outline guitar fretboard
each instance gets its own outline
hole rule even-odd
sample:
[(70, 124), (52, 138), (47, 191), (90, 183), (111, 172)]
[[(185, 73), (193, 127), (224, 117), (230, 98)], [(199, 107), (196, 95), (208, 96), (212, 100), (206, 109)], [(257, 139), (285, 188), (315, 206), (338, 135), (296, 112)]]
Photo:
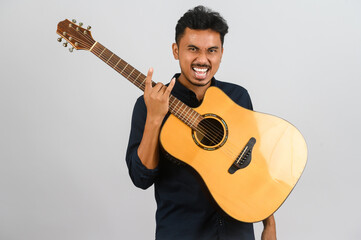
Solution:
[[(132, 83), (144, 92), (145, 88), (145, 84), (146, 76), (125, 61), (119, 57), (102, 45), (96, 41), (90, 51), (94, 54), (115, 70)], [(170, 95), (169, 104), (169, 112), (174, 115), (190, 127), (195, 131), (200, 121), (204, 118), (199, 113), (194, 110), (172, 95)], [(156, 83), (152, 81), (152, 86), (155, 86)]]

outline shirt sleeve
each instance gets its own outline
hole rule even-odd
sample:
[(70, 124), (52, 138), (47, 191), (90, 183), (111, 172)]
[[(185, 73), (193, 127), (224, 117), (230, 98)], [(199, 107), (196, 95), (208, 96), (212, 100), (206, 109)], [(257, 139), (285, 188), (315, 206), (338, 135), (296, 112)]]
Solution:
[(228, 84), (223, 87), (225, 92), (235, 103), (244, 108), (251, 110), (253, 110), (253, 107), (251, 99), (249, 94), (247, 90), (244, 88), (238, 85), (228, 83)]
[(249, 94), (247, 90), (245, 90), (241, 96), (240, 102), (238, 104), (242, 106), (243, 104), (243, 107), (249, 109), (249, 110), (253, 110), (253, 107), (251, 99)]
[(144, 166), (139, 157), (137, 151), (139, 146), (142, 139), (144, 129), (145, 125), (146, 117), (147, 112), (143, 97), (140, 97), (135, 104), (133, 111), (131, 126), (131, 130), (127, 149), (126, 156), (126, 161), (131, 179), (133, 181), (134, 185), (142, 189), (147, 189), (153, 184), (156, 177), (158, 173), (158, 167), (154, 169), (149, 169)]

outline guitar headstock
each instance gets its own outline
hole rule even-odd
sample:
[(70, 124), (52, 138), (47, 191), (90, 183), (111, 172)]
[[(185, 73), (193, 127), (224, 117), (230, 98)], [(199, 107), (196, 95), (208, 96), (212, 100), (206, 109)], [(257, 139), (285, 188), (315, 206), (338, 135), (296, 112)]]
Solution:
[(76, 20), (69, 21), (68, 19), (65, 20), (58, 23), (57, 29), (56, 33), (61, 36), (57, 39), (60, 43), (64, 38), (67, 41), (63, 43), (64, 48), (65, 46), (66, 48), (68, 43), (72, 45), (72, 48), (68, 49), (71, 53), (75, 47), (76, 50), (90, 50), (93, 45), (94, 45), (95, 41), (91, 35), (91, 32), (89, 31), (91, 27), (89, 25), (86, 29), (82, 27), (83, 23), (76, 24)]

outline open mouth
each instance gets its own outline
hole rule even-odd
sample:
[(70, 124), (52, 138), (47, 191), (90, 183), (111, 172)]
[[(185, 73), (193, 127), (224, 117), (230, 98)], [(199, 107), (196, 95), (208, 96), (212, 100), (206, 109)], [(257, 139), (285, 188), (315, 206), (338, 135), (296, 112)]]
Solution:
[(194, 70), (195, 76), (196, 78), (201, 80), (206, 78), (207, 74), (207, 72), (208, 72), (210, 68), (208, 67), (200, 67), (196, 66), (198, 67), (192, 67), (193, 72)]

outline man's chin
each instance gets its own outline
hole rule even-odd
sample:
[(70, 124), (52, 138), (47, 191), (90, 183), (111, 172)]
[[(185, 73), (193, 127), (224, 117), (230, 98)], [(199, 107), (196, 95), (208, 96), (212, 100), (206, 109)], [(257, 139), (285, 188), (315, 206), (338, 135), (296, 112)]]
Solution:
[(211, 79), (194, 79), (190, 81), (191, 84), (195, 86), (202, 87), (208, 85), (210, 83)]

